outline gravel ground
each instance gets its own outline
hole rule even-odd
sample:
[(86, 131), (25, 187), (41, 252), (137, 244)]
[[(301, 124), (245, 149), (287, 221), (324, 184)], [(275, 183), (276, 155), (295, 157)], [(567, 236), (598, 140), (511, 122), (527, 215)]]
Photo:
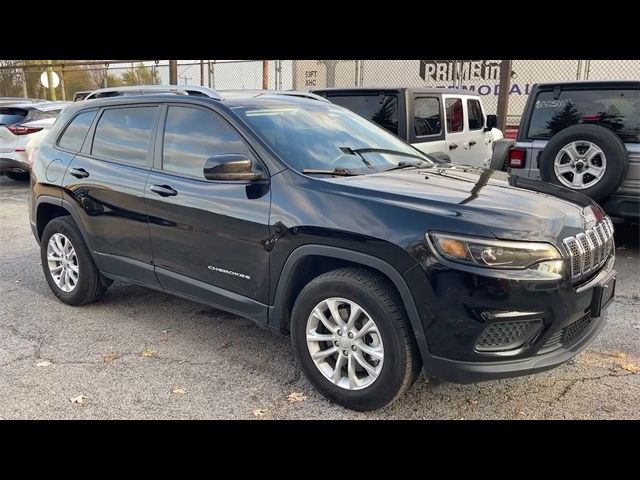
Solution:
[(83, 307), (70, 307), (58, 301), (51, 293), (42, 274), (37, 245), (31, 234), (27, 219), (28, 186), (0, 176), (0, 419), (111, 419), (134, 418), (191, 419), (325, 419), (334, 418), (367, 419), (543, 419), (640, 418), (640, 375), (632, 372), (640, 366), (640, 266), (637, 225), (617, 229), (617, 296), (603, 332), (587, 350), (556, 370), (526, 377), (465, 386), (446, 384), (433, 391), (423, 375), (407, 395), (388, 408), (370, 413), (352, 412), (327, 401), (312, 389), (295, 366), (288, 337), (280, 337), (254, 326), (251, 322), (209, 307), (136, 286), (115, 282), (101, 302)]

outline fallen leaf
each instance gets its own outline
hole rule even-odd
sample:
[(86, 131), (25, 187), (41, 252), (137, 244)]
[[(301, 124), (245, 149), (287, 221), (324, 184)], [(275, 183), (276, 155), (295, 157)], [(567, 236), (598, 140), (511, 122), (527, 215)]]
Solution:
[(637, 365), (633, 363), (629, 363), (627, 364), (622, 364), (621, 367), (623, 369), (630, 372), (635, 374), (639, 372), (640, 372), (640, 366)]
[(185, 389), (176, 385), (175, 384), (172, 388), (172, 393), (177, 394), (185, 394), (187, 393)]
[(287, 399), (290, 403), (299, 402), (305, 401), (307, 397), (302, 393), (300, 392), (291, 392), (287, 397)]
[(120, 354), (116, 352), (109, 352), (105, 354), (103, 354), (103, 361), (106, 363), (110, 363), (119, 358), (120, 358)]
[(526, 416), (525, 412), (521, 411), (518, 411), (518, 415), (522, 416)]
[(476, 405), (478, 402), (479, 401), (474, 399), (468, 398), (467, 400), (467, 404), (468, 403), (472, 405)]
[(157, 357), (157, 350), (151, 349), (145, 349), (141, 354), (142, 357), (149, 358)]
[(82, 395), (77, 395), (79, 396), (73, 397), (70, 399), (71, 403), (76, 403), (82, 405), (85, 403), (86, 399), (86, 397)]
[(52, 363), (52, 362), (48, 360), (41, 360), (36, 363), (36, 367), (47, 367), (53, 364)]
[(614, 353), (613, 356), (619, 358), (625, 358), (625, 353), (618, 351)]
[(167, 334), (171, 332), (173, 330), (169, 329), (164, 330), (162, 332), (163, 334)]
[(266, 409), (255, 409), (257, 410), (253, 410), (252, 414), (257, 417), (261, 417), (266, 415)]

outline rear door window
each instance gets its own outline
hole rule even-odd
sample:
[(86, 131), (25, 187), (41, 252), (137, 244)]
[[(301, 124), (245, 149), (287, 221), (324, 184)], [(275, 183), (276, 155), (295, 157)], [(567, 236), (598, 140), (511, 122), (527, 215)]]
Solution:
[(480, 101), (477, 99), (467, 99), (468, 118), (469, 126), (469, 130), (478, 130), (484, 128), (484, 118)]
[(97, 112), (96, 110), (81, 113), (74, 118), (65, 129), (58, 142), (60, 147), (70, 151), (76, 152), (80, 151), (91, 124)]
[(445, 102), (447, 121), (447, 133), (463, 132), (464, 128), (464, 119), (462, 102), (462, 98), (446, 98)]
[(535, 139), (548, 139), (560, 131), (570, 126), (581, 124), (597, 124), (612, 129), (625, 142), (640, 142), (640, 90), (570, 90), (561, 90), (556, 98), (553, 91), (543, 91), (538, 94), (534, 106), (528, 131), (528, 138)]
[(108, 160), (113, 160), (145, 167), (147, 163), (147, 153), (149, 146), (157, 107), (153, 106), (149, 107), (139, 107), (113, 108), (104, 111), (98, 122), (95, 132), (91, 155)]
[(7, 125), (11, 125), (23, 122), (26, 118), (29, 112), (26, 109), (10, 107), (0, 107), (0, 126)]
[(331, 95), (329, 92), (327, 99), (334, 103), (350, 110), (365, 118), (374, 122), (396, 135), (398, 135), (398, 99), (396, 95), (384, 94), (346, 95)]
[(415, 99), (414, 104), (414, 118), (415, 132), (416, 136), (422, 136), (437, 135), (441, 133), (442, 129), (440, 107), (440, 101), (438, 97), (420, 97)]

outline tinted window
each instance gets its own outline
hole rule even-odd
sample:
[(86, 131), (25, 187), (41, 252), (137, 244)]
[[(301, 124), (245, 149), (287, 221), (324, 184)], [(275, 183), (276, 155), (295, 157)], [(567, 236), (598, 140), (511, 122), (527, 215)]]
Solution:
[(344, 107), (372, 121), (385, 128), (396, 135), (398, 134), (398, 101), (396, 95), (379, 95), (340, 95), (332, 96), (328, 95), (327, 99), (336, 104)]
[(28, 110), (23, 109), (19, 108), (7, 107), (0, 107), (0, 125), (11, 125), (22, 122), (28, 114)]
[(484, 119), (480, 101), (476, 99), (467, 99), (469, 130), (478, 130), (484, 128)]
[(86, 135), (97, 112), (95, 111), (89, 111), (77, 115), (66, 128), (59, 140), (58, 145), (63, 148), (76, 152), (80, 151)]
[(92, 149), (92, 155), (111, 160), (116, 160), (139, 165), (145, 165), (154, 117), (156, 113), (156, 107), (132, 107), (105, 110), (97, 124)]
[(199, 177), (203, 177), (203, 168), (205, 160), (209, 157), (220, 154), (239, 153), (250, 156), (250, 151), (237, 131), (217, 114), (197, 109), (184, 107), (169, 107), (165, 127), (163, 147), (163, 169), (170, 172), (180, 173)]
[(573, 125), (584, 123), (597, 124), (610, 128), (620, 136), (623, 141), (632, 142), (640, 142), (640, 90), (594, 90), (590, 91), (570, 90), (563, 90), (556, 99), (552, 91), (539, 92), (535, 102), (528, 134), (528, 138), (549, 138), (563, 129)]
[(414, 114), (415, 132), (416, 136), (434, 135), (441, 133), (441, 126), (440, 103), (439, 99), (435, 97), (427, 97), (423, 98), (416, 98), (414, 102)]
[(458, 98), (448, 98), (445, 100), (447, 123), (447, 132), (458, 132), (463, 131), (464, 120), (463, 113), (462, 100)]

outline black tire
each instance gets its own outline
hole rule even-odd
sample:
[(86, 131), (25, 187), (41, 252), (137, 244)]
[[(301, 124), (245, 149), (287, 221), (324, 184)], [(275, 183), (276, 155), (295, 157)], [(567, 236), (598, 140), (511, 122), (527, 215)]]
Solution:
[[(56, 217), (48, 223), (44, 230), (41, 241), (41, 259), (43, 271), (48, 284), (54, 295), (66, 304), (77, 306), (94, 302), (100, 298), (106, 291), (110, 282), (102, 277), (92, 258), (82, 235), (70, 216)], [(50, 238), (56, 233), (61, 233), (70, 240), (75, 250), (78, 262), (78, 281), (74, 289), (70, 292), (66, 292), (59, 288), (53, 279), (48, 265), (47, 254), (47, 249)]]
[(5, 172), (6, 176), (12, 180), (21, 182), (28, 181), (30, 178), (30, 173), (28, 172)]
[(576, 141), (588, 141), (598, 146), (606, 156), (606, 167), (604, 175), (595, 185), (582, 189), (573, 189), (598, 201), (603, 199), (617, 190), (623, 180), (628, 164), (628, 154), (624, 144), (618, 135), (609, 129), (598, 125), (576, 125), (567, 128), (554, 135), (543, 150), (540, 160), (540, 177), (545, 181), (570, 188), (562, 183), (558, 178), (554, 170), (554, 160), (561, 149), (570, 143)]
[[(358, 267), (350, 267), (335, 270), (321, 275), (306, 285), (297, 298), (293, 309), (291, 321), (291, 333), (294, 355), (304, 374), (316, 389), (331, 400), (350, 409), (364, 411), (381, 408), (395, 401), (415, 382), (421, 370), (421, 361), (413, 335), (401, 300), (396, 290), (387, 278), (374, 271)], [(367, 311), (378, 327), (384, 346), (384, 362), (378, 377), (371, 385), (360, 390), (349, 390), (335, 385), (322, 374), (312, 359), (306, 340), (306, 329), (307, 321), (314, 307), (323, 300), (332, 297), (341, 297), (355, 302)]]

